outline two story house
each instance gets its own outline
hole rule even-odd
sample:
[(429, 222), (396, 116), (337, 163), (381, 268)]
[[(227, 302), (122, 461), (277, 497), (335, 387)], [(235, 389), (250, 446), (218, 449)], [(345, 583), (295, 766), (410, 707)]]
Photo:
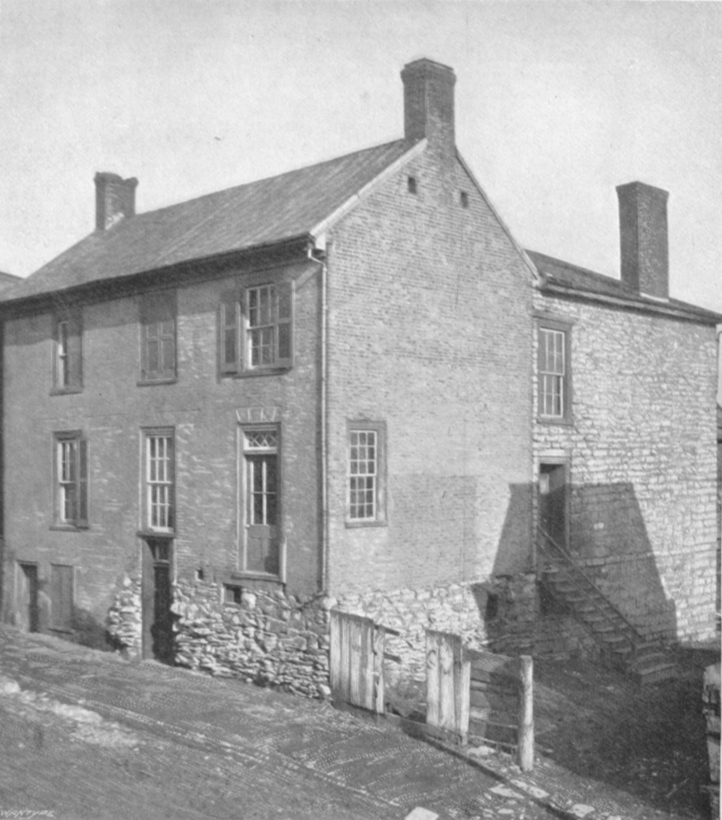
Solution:
[[(537, 517), (549, 518), (536, 485), (564, 484), (563, 531), (596, 532), (617, 516), (619, 500), (589, 525), (580, 512), (592, 504), (576, 484), (664, 483), (664, 502), (656, 506), (652, 491), (639, 502), (641, 521), (647, 515), (689, 522), (714, 490), (713, 405), (706, 407), (713, 348), (712, 314), (624, 292), (632, 307), (589, 296), (581, 273), (565, 285), (560, 264), (522, 251), (455, 147), (453, 70), (423, 58), (403, 68), (404, 138), (394, 142), (161, 209), (135, 214), (136, 180), (102, 172), (95, 176), (96, 231), (2, 295), (4, 493), (2, 606), (4, 620), (97, 645), (316, 695), (327, 695), (329, 610), (334, 607), (370, 616), (400, 631), (399, 650), (412, 668), (421, 661), (425, 626), (444, 628), (500, 647), (532, 650), (547, 641), (539, 614)], [(627, 384), (647, 378), (669, 385), (675, 416), (650, 419), (649, 408), (629, 419), (618, 414), (636, 395), (621, 395), (613, 377), (622, 353), (604, 362), (617, 315), (651, 341), (646, 354), (629, 349)], [(684, 421), (689, 429), (675, 455), (647, 458), (655, 433), (641, 435), (636, 423), (672, 430)], [(686, 606), (684, 635), (706, 634), (714, 602)], [(613, 445), (616, 453), (639, 447), (633, 469), (586, 467)], [(680, 339), (657, 351), (647, 323), (678, 322)], [(586, 312), (614, 320), (601, 348), (588, 330)], [(714, 553), (714, 535), (709, 527), (695, 537), (695, 561)], [(691, 574), (665, 589), (676, 601), (691, 598), (696, 585)], [(666, 458), (685, 456), (687, 466), (662, 476)], [(683, 371), (702, 386), (678, 395)], [(676, 560), (670, 538), (649, 545)], [(596, 548), (583, 539), (581, 555), (596, 561)], [(613, 530), (603, 549), (620, 548)], [(665, 376), (669, 355), (680, 361)], [(574, 391), (567, 380), (574, 361)], [(595, 505), (612, 497), (599, 491)]]

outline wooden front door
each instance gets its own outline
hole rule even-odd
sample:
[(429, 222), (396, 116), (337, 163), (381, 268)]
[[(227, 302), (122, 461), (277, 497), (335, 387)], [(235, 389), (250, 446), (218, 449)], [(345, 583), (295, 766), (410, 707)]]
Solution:
[(171, 606), (172, 602), (171, 573), (171, 542), (167, 539), (149, 539), (144, 542), (143, 578), (142, 585), (143, 658), (152, 658), (165, 663), (172, 664), (174, 659), (174, 649)]
[(246, 454), (247, 476), (247, 499), (246, 570), (277, 575), (279, 571), (278, 538), (278, 486), (277, 453)]
[(539, 491), (539, 512), (541, 528), (561, 547), (567, 547), (568, 502), (567, 481), (567, 466), (563, 464), (540, 464)]
[(17, 575), (18, 582), (16, 604), (18, 626), (27, 631), (32, 632), (39, 631), (38, 582), (37, 565), (21, 563), (18, 568)]

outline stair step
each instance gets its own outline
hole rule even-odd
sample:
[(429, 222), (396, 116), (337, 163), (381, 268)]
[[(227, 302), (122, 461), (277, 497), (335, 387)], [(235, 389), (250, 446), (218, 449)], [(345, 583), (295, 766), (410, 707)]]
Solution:
[(656, 664), (639, 668), (635, 668), (632, 673), (640, 685), (644, 686), (669, 680), (676, 679), (679, 673), (677, 666), (674, 662), (667, 660)]

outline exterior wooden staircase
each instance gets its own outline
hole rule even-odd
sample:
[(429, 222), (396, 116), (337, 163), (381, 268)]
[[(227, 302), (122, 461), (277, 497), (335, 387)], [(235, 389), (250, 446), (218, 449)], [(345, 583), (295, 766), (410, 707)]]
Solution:
[(677, 677), (677, 668), (673, 657), (661, 641), (653, 641), (645, 639), (595, 584), (567, 551), (544, 531), (540, 529), (538, 541), (539, 550), (540, 582), (549, 594), (568, 608), (574, 616), (593, 636), (601, 648), (603, 655), (613, 666), (630, 674), (642, 685), (657, 683)]

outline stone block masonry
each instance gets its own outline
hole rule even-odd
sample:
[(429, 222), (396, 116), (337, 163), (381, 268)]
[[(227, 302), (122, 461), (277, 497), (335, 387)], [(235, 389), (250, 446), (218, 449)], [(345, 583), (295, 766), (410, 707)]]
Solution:
[(312, 697), (328, 697), (329, 600), (321, 596), (304, 599), (285, 594), (279, 589), (242, 589), (239, 603), (227, 603), (222, 600), (223, 586), (216, 583), (179, 581), (175, 586), (175, 600), (171, 610), (177, 615), (174, 627), (176, 648), (175, 661), (178, 665), (207, 671), (215, 675), (241, 678), (246, 681)]
[[(174, 662), (178, 665), (220, 676), (241, 678), (245, 681), (317, 698), (330, 697), (328, 656), (329, 648), (329, 610), (334, 602), (322, 595), (304, 599), (286, 594), (280, 589), (241, 589), (238, 604), (223, 601), (224, 586), (220, 583), (179, 580), (173, 587), (174, 641), (175, 647)], [(141, 655), (141, 601), (139, 580), (126, 577), (108, 614), (108, 631), (115, 646), (127, 659), (139, 659)]]

